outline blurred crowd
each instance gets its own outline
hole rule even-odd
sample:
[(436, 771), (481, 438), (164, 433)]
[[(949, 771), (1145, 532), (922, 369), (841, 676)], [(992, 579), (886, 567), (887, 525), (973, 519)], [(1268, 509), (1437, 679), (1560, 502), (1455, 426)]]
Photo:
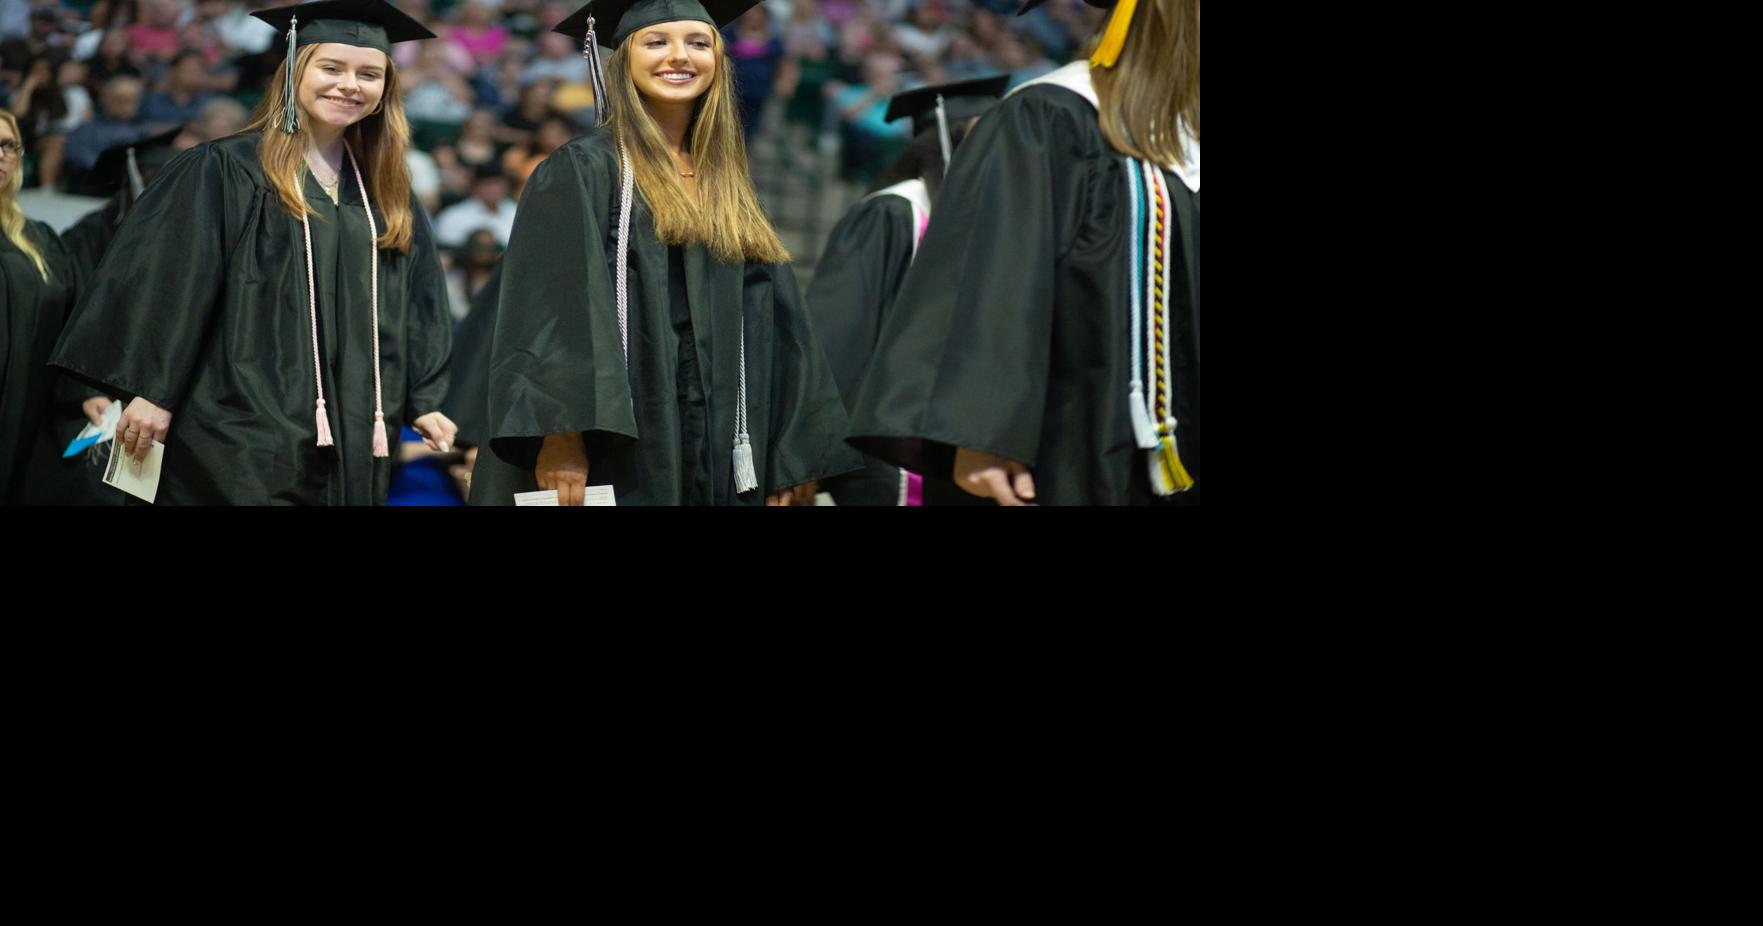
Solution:
[[(104, 148), (177, 128), (179, 149), (233, 133), (243, 126), (281, 62), (275, 30), (248, 14), (283, 0), (0, 0), (0, 105), (18, 116), (27, 153), (25, 185), (81, 195), (108, 195), (90, 182), (91, 169)], [(1047, 72), (1072, 57), (1103, 14), (1078, 0), (1054, 0), (1019, 18), (1016, 0), (767, 0), (725, 30), (750, 143), (763, 122), (768, 133), (801, 126), (823, 152), (837, 151), (843, 179), (867, 184), (910, 139), (909, 120), (883, 120), (890, 95), (925, 84), (1008, 72), (1014, 85)], [(399, 44), (393, 54), (413, 135), (409, 158), (414, 192), (431, 215), (448, 263), (456, 316), (461, 316), (505, 246), (522, 184), (545, 156), (593, 123), (594, 101), (580, 47), (549, 29), (577, 7), (575, 0), (393, 0), (438, 35), (440, 40)]]

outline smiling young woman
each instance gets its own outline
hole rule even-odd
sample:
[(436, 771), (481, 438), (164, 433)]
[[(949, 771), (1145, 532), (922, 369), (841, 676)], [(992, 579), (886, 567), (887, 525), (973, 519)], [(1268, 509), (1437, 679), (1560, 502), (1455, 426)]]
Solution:
[(118, 428), (118, 446), (134, 460), (144, 459), (156, 441), (165, 444), (159, 504), (383, 504), (390, 479), (389, 435), (408, 422), (437, 450), (451, 446), (455, 426), (438, 410), (445, 391), (451, 334), (445, 287), (427, 219), (413, 199), (402, 153), (409, 134), (389, 45), (434, 35), (383, 0), (325, 0), (254, 12), (284, 35), (290, 59), (243, 133), (194, 147), (169, 163), (127, 216), (56, 351), (55, 364), (129, 402)]
[(844, 443), (845, 415), (822, 351), (812, 335), (788, 255), (761, 209), (750, 180), (730, 70), (718, 28), (745, 12), (756, 0), (594, 0), (555, 28), (582, 43), (596, 66), (599, 42), (613, 49), (595, 91), (601, 126), (555, 151), (527, 182), (503, 265), (488, 380), (488, 451), (477, 456), (471, 503), (511, 505), (514, 492), (556, 488), (562, 504), (581, 504), (587, 483), (612, 485), (617, 505), (788, 505), (793, 487), (857, 468), (861, 461)]

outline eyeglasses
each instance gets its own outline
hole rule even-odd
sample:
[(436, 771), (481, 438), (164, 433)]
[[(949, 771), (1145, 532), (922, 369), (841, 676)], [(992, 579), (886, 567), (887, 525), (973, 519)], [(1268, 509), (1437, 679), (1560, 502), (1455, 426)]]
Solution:
[(8, 139), (9, 140), (0, 140), (0, 158), (8, 160), (19, 157), (22, 153), (22, 146), (16, 141)]

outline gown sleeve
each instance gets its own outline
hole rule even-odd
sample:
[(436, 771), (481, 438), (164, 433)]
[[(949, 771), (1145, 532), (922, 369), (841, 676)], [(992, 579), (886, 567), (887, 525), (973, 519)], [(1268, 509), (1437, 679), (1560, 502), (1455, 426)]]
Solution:
[[(788, 263), (765, 267), (772, 279), (766, 297), (772, 299), (773, 333), (769, 455), (761, 486), (767, 494), (807, 482), (824, 479), (862, 468), (862, 458), (844, 442), (849, 421), (824, 353), (819, 344), (802, 301), (799, 286)], [(748, 287), (749, 299), (757, 292), (754, 287)]]
[[(66, 289), (66, 299), (59, 308), (60, 313), (53, 321), (58, 333), (64, 331), (73, 307), (77, 302), (82, 283), (90, 286), (89, 274), (83, 274), (70, 239), (57, 235), (47, 224), (31, 222), (34, 237), (52, 275), (58, 278)], [(102, 393), (91, 386), (59, 370), (45, 370), (52, 380), (51, 397), (55, 414), (83, 418), (79, 410), (84, 401)]]
[(1082, 164), (1085, 153), (1073, 110), (1052, 104), (1046, 95), (1067, 92), (1056, 88), (1031, 88), (1006, 100), (980, 121), (957, 152), (928, 229), (882, 331), (879, 348), (857, 393), (850, 442), (864, 451), (919, 472), (950, 479), (956, 447), (990, 452), (1035, 466), (1048, 383), (1057, 268), (1083, 213), (1081, 173), (1061, 166)]
[(806, 297), (813, 322), (847, 409), (853, 407), (858, 387), (874, 353), (884, 319), (913, 257), (913, 231), (910, 205), (900, 196), (881, 195), (859, 202), (832, 230)]
[(411, 273), (408, 344), (410, 381), (403, 420), (408, 423), (423, 415), (440, 410), (447, 393), (452, 345), (452, 324), (447, 293), (431, 226), (421, 206), (412, 195), (413, 234), (410, 257), (413, 264)]
[(55, 349), (50, 363), (120, 398), (138, 396), (175, 413), (184, 394), (209, 323), (216, 312), (227, 276), (228, 255), (233, 250), (227, 218), (236, 214), (256, 189), (241, 167), (208, 144), (176, 156), (148, 188), (124, 221), (89, 286), (84, 286), (81, 297)]
[(442, 409), (458, 428), (458, 443), (477, 447), (487, 441), (488, 370), (503, 267), (499, 261), (490, 277), (472, 299), (470, 312), (460, 325), (456, 336), (448, 392)]
[(521, 198), (509, 246), (503, 257), (502, 278), (489, 370), (489, 439), (499, 455), (513, 465), (531, 467), (544, 435), (577, 432), (615, 443), (635, 440), (639, 436), (622, 352), (605, 231), (618, 178), (611, 165), (584, 161), (584, 153), (566, 145), (541, 164), (530, 177)]

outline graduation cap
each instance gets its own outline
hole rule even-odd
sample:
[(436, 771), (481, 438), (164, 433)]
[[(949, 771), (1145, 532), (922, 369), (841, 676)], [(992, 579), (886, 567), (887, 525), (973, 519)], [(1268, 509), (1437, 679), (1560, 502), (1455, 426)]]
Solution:
[(583, 42), (583, 55), (589, 62), (591, 80), (595, 99), (596, 125), (603, 125), (607, 121), (606, 90), (597, 45), (615, 49), (638, 30), (660, 23), (685, 20), (703, 22), (719, 28), (733, 22), (759, 2), (759, 0), (591, 0), (554, 27), (552, 31)]
[(938, 128), (945, 175), (952, 155), (952, 146), (949, 124), (981, 115), (996, 104), (1009, 80), (1008, 73), (990, 77), (966, 80), (922, 87), (896, 94), (891, 99), (883, 121), (891, 121), (911, 115), (914, 136), (934, 125)]
[[(1113, 9), (1104, 32), (1102, 41), (1090, 59), (1092, 66), (1111, 68), (1117, 61), (1126, 38), (1129, 26), (1137, 5), (1137, 0), (1084, 0), (1088, 5), (1100, 9)], [(1045, 0), (1024, 0), (1018, 12), (1019, 17), (1040, 5)]]
[(591, 0), (555, 26), (552, 31), (583, 41), (593, 34), (606, 47), (616, 49), (632, 34), (638, 30), (658, 23), (685, 20), (705, 22), (720, 28), (733, 22), (759, 2), (759, 0)]
[[(893, 95), (884, 122), (908, 116), (913, 118), (913, 133), (917, 134), (932, 126), (934, 119), (942, 118), (954, 123), (983, 114), (996, 104), (1011, 77), (1007, 73), (993, 76), (921, 87)], [(941, 118), (936, 114), (939, 106), (946, 112)]]
[(250, 14), (285, 34), (287, 54), (285, 73), (286, 108), (282, 125), (283, 131), (292, 134), (298, 131), (298, 108), (295, 96), (295, 56), (300, 44), (338, 43), (377, 50), (389, 54), (391, 45), (399, 42), (436, 38), (435, 34), (414, 19), (384, 0), (319, 0), (313, 2), (254, 11)]
[(139, 197), (148, 179), (175, 155), (172, 144), (182, 131), (181, 126), (162, 133), (106, 148), (97, 160), (88, 176), (89, 183), (108, 192), (118, 189), (127, 179), (131, 197)]

